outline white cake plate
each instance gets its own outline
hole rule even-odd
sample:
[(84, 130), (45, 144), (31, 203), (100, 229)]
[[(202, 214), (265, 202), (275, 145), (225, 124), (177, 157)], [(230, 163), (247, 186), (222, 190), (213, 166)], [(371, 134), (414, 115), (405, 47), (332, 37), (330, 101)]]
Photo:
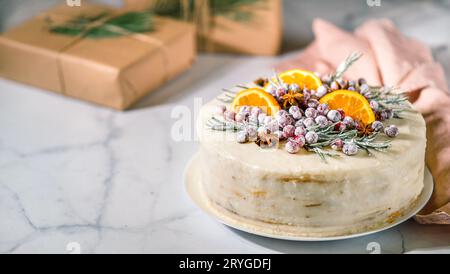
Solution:
[(199, 158), (198, 153), (190, 159), (184, 173), (184, 179), (186, 188), (189, 195), (196, 205), (208, 214), (222, 223), (233, 228), (249, 233), (261, 236), (278, 239), (297, 241), (329, 241), (346, 239), (364, 236), (382, 231), (391, 228), (400, 224), (411, 218), (423, 208), (431, 196), (433, 189), (433, 180), (428, 168), (426, 168), (424, 178), (424, 187), (421, 194), (411, 208), (405, 211), (403, 215), (397, 218), (394, 222), (386, 224), (386, 226), (360, 233), (339, 236), (327, 237), (313, 237), (299, 236), (291, 232), (287, 233), (281, 226), (269, 224), (253, 220), (231, 213), (212, 204), (204, 191), (201, 181)]

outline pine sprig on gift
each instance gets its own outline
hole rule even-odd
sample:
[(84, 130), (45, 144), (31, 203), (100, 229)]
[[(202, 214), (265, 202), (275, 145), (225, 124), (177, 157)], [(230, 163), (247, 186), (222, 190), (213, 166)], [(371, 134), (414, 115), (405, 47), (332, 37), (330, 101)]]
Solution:
[(212, 9), (215, 14), (221, 15), (235, 21), (245, 21), (251, 19), (251, 12), (242, 10), (241, 7), (248, 5), (253, 5), (259, 2), (263, 2), (260, 0), (230, 0), (226, 1), (211, 1)]
[(67, 22), (61, 25), (52, 25), (50, 28), (50, 32), (70, 36), (78, 36), (80, 35), (85, 37), (94, 39), (114, 37), (121, 36), (128, 33), (140, 33), (149, 32), (154, 30), (153, 15), (149, 12), (130, 12), (108, 19), (96, 26), (92, 27), (94, 25), (98, 22), (105, 19), (108, 15), (108, 13), (103, 13), (93, 16), (82, 15)]
[[(251, 12), (243, 10), (242, 7), (256, 4), (259, 2), (263, 2), (266, 0), (209, 0), (209, 6), (212, 13), (210, 14), (223, 16), (236, 21), (245, 21), (251, 19)], [(183, 6), (180, 0), (156, 0), (151, 10), (154, 14), (163, 16), (167, 16), (179, 19), (183, 18)], [(195, 8), (194, 1), (196, 0), (189, 0), (187, 10), (192, 14)]]

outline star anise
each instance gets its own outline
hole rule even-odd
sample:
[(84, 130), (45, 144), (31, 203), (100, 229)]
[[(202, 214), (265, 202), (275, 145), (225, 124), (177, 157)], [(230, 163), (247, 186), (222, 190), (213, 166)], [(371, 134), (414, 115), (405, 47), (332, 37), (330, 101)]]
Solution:
[(283, 101), (283, 107), (286, 108), (289, 106), (299, 105), (301, 102), (303, 95), (303, 94), (289, 90), (285, 95), (281, 96), (281, 100)]
[(361, 124), (357, 129), (358, 129), (358, 135), (362, 137), (371, 135), (374, 131), (374, 130), (371, 125), (372, 124), (365, 125)]

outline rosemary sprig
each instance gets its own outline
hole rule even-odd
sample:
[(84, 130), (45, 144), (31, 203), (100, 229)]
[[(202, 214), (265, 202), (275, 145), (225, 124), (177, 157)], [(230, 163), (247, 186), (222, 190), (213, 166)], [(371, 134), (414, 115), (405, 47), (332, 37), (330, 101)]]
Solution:
[(390, 146), (390, 142), (392, 142), (388, 140), (375, 142), (376, 137), (378, 136), (378, 132), (377, 132), (367, 136), (361, 137), (353, 139), (352, 141), (360, 148), (364, 150), (370, 155), (372, 155), (370, 150), (374, 150), (382, 152), (385, 152)]
[(351, 54), (337, 67), (337, 68), (335, 73), (331, 76), (331, 81), (342, 78), (343, 75), (348, 69), (350, 67), (359, 59), (362, 57), (362, 53), (355, 52)]
[[(355, 129), (341, 132), (339, 131), (335, 131), (334, 128), (337, 123), (335, 123), (325, 128), (320, 128), (316, 126), (308, 128), (309, 131), (314, 131), (318, 134), (319, 138), (318, 142), (313, 144), (308, 144), (305, 146), (309, 151), (316, 152), (322, 158), (328, 154), (323, 152), (325, 151), (324, 148), (329, 146), (337, 139), (341, 139), (345, 143), (353, 142), (360, 148), (366, 151), (370, 155), (372, 155), (371, 150), (381, 151), (385, 151), (390, 145), (390, 141), (374, 141), (379, 134), (376, 132), (368, 136), (358, 137), (358, 131)], [(320, 149), (320, 155), (316, 149)]]
[[(318, 123), (305, 129), (309, 133), (314, 132), (318, 136), (313, 135), (309, 136), (306, 144), (301, 144), (306, 150), (315, 153), (325, 162), (328, 157), (333, 157), (343, 155), (332, 150), (337, 149), (348, 155), (354, 155), (360, 150), (365, 150), (370, 157), (373, 151), (385, 152), (391, 146), (391, 140), (376, 140), (380, 133), (379, 128), (369, 124), (368, 125), (362, 124), (360, 120), (352, 128), (342, 127), (343, 120), (324, 126)], [(407, 95), (392, 87), (365, 86), (357, 84), (358, 92), (367, 98), (375, 114), (381, 121), (392, 117), (401, 118), (400, 113), (410, 108), (410, 105), (406, 103), (408, 99)], [(212, 118), (207, 124), (211, 129), (227, 131), (228, 130), (235, 131), (246, 130), (240, 136), (245, 136), (253, 126), (253, 138), (255, 138), (255, 129), (264, 125), (254, 118), (239, 123), (231, 121), (222, 121), (216, 118)], [(333, 81), (341, 78), (347, 69), (362, 56), (360, 53), (353, 53), (337, 68), (336, 72), (332, 77)], [(292, 92), (280, 78), (278, 74), (274, 70), (274, 75), (267, 80), (273, 88), (286, 88), (288, 92)], [(231, 98), (237, 94), (233, 91), (224, 89), (225, 93), (220, 97), (222, 100)], [(281, 130), (285, 131), (286, 127), (279, 127), (276, 130), (271, 127), (270, 131), (274, 130), (272, 136), (279, 136)], [(291, 147), (296, 145), (289, 144), (286, 149), (291, 153), (295, 153), (297, 151)], [(396, 134), (389, 133), (384, 131), (387, 136), (394, 138)], [(300, 142), (296, 137), (287, 142)], [(264, 141), (261, 136), (256, 136), (258, 142)], [(239, 85), (238, 88), (249, 88), (244, 85)], [(247, 142), (244, 138), (239, 142)], [(266, 129), (263, 128), (262, 137)], [(284, 110), (287, 111), (287, 106), (284, 106)], [(277, 98), (281, 105), (280, 98)], [(306, 108), (303, 104), (301, 107)]]
[(326, 157), (340, 157), (340, 155), (336, 153), (332, 153), (328, 151), (321, 149), (323, 148), (317, 147), (312, 147), (308, 145), (304, 147), (308, 150), (307, 151), (316, 153), (321, 159), (323, 161), (326, 163), (327, 163)]
[(213, 117), (207, 121), (206, 126), (211, 129), (213, 130), (224, 131), (236, 131), (241, 130), (244, 126), (245, 125), (235, 122), (231, 121), (227, 121), (219, 120), (218, 118), (214, 117)]

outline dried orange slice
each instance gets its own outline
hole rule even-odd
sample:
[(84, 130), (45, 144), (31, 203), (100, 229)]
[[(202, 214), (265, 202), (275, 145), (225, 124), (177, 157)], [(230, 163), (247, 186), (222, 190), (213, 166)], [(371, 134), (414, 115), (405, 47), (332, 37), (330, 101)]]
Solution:
[(279, 75), (279, 78), (284, 82), (288, 84), (297, 83), (302, 89), (307, 88), (310, 90), (317, 90), (318, 87), (322, 85), (322, 83), (319, 77), (317, 77), (314, 73), (310, 71), (297, 69), (292, 69), (294, 70), (289, 70), (284, 72)]
[(320, 99), (320, 103), (327, 103), (331, 109), (342, 109), (346, 114), (354, 119), (360, 120), (363, 124), (370, 124), (375, 121), (375, 116), (373, 112), (367, 99), (363, 96), (357, 92), (353, 91), (345, 90), (336, 90), (326, 95)]
[(255, 106), (260, 107), (267, 112), (268, 115), (273, 115), (279, 111), (280, 107), (276, 99), (272, 95), (268, 93), (264, 90), (259, 88), (251, 88), (242, 91), (237, 94), (232, 103), (231, 106), (234, 110), (238, 110), (242, 106)]

